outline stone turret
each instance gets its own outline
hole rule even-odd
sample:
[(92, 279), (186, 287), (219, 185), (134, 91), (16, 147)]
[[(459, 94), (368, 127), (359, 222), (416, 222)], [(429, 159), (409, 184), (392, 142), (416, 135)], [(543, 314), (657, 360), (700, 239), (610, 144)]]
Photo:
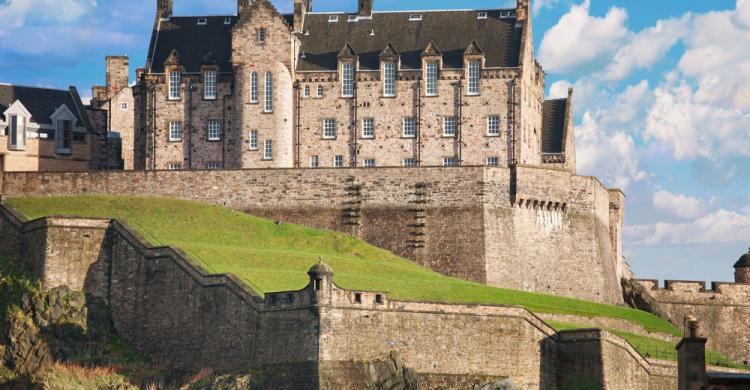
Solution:
[(735, 272), (735, 283), (743, 283), (747, 284), (750, 283), (750, 248), (748, 252), (741, 256), (738, 261), (734, 264)]
[(311, 267), (308, 273), (310, 281), (309, 287), (310, 285), (313, 291), (312, 302), (314, 304), (325, 304), (330, 303), (332, 290), (334, 272), (332, 268), (322, 261), (322, 257), (319, 262)]

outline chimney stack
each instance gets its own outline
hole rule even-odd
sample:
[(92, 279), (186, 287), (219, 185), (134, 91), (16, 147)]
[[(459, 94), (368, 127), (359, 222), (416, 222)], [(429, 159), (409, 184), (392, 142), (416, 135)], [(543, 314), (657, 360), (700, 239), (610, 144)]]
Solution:
[(106, 84), (109, 94), (109, 98), (110, 98), (118, 93), (123, 89), (128, 87), (129, 83), (129, 58), (126, 56), (106, 56)]
[(530, 0), (517, 0), (516, 19), (519, 22), (526, 22), (530, 17)]
[(168, 18), (172, 16), (173, 12), (173, 0), (157, 0), (157, 19)]
[(302, 30), (305, 26), (305, 16), (308, 12), (312, 12), (312, 0), (294, 0), (294, 31), (302, 32)]
[(373, 10), (373, 4), (374, 0), (358, 0), (358, 16), (361, 17), (371, 17)]

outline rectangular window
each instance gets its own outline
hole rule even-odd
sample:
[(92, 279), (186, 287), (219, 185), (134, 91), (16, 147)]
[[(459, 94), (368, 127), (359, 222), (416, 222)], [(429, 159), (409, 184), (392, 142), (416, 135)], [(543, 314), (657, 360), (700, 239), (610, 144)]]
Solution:
[(457, 165), (457, 159), (454, 157), (446, 157), (448, 158), (443, 158), (443, 165), (444, 167), (455, 166)]
[(204, 75), (204, 99), (208, 100), (212, 100), (216, 99), (217, 89), (217, 84), (216, 86), (217, 78), (217, 71), (206, 71)]
[(315, 155), (310, 157), (310, 167), (313, 168), (318, 168), (319, 166), (319, 156)]
[(251, 85), (250, 102), (253, 103), (258, 103), (258, 99), (259, 93), (258, 91), (259, 87), (258, 73), (254, 71), (251, 75)]
[(335, 119), (324, 119), (323, 134), (323, 138), (326, 139), (335, 139), (336, 137), (336, 123)]
[(263, 28), (260, 28), (258, 31), (258, 42), (260, 45), (264, 45), (266, 43), (267, 29)]
[(182, 139), (182, 123), (180, 122), (169, 122), (169, 141), (181, 141)]
[(250, 149), (253, 150), (258, 150), (258, 132), (257, 130), (253, 130), (251, 131), (250, 132)]
[(216, 170), (220, 169), (220, 163), (214, 162), (209, 162), (207, 165), (207, 170)]
[(197, 25), (206, 25), (207, 23), (207, 18), (198, 18), (197, 23)]
[(423, 14), (410, 14), (409, 16), (409, 20), (412, 21), (421, 21), (423, 16), (421, 15)]
[(343, 155), (336, 155), (334, 158), (334, 166), (338, 168), (343, 167)]
[(180, 89), (181, 75), (179, 71), (173, 71), (169, 73), (169, 100), (180, 100)]
[(468, 66), (468, 95), (478, 95), (480, 92), (480, 83), (481, 69), (481, 65), (480, 61), (469, 61)]
[(362, 137), (365, 138), (374, 138), (375, 134), (374, 133), (374, 118), (365, 118), (363, 119), (362, 130)]
[(437, 96), (437, 87), (439, 62), (434, 61), (426, 63), (426, 92), (427, 96)]
[(273, 159), (273, 141), (271, 140), (266, 140), (264, 144), (264, 159), (269, 160)]
[(208, 140), (211, 141), (217, 141), (221, 140), (221, 125), (220, 121), (216, 120), (211, 120), (209, 121), (208, 122)]
[(338, 16), (336, 15), (329, 15), (328, 18), (328, 22), (330, 23), (334, 23), (338, 21)]
[(9, 117), (9, 143), (11, 148), (16, 149), (21, 149), (25, 147), (25, 124), (26, 118), (24, 117), (19, 118), (18, 116), (14, 115)]
[(478, 12), (478, 14), (477, 18), (480, 19), (487, 19), (489, 13), (481, 11), (483, 12)]
[(410, 138), (412, 138), (416, 136), (416, 118), (414, 117), (407, 117), (403, 118), (403, 137)]
[(271, 72), (266, 72), (265, 77), (265, 99), (264, 112), (269, 113), (273, 111), (273, 76)]
[(72, 153), (72, 144), (73, 136), (72, 125), (72, 121), (66, 120), (58, 120), (57, 123), (56, 144), (57, 148), (57, 152), (62, 153)]
[(492, 136), (499, 136), (500, 134), (500, 117), (498, 116), (489, 116), (487, 120), (487, 135)]
[(179, 163), (171, 163), (169, 164), (168, 165), (168, 170), (172, 171), (181, 170), (181, 164)]
[(375, 167), (375, 159), (366, 159), (364, 160), (363, 161), (363, 166), (366, 168), (370, 168)]
[(499, 158), (497, 157), (487, 157), (486, 161), (486, 165), (489, 166), (498, 166), (499, 164)]
[(383, 64), (384, 68), (383, 73), (383, 92), (384, 96), (389, 97), (395, 96), (396, 72), (396, 64), (393, 62), (387, 62)]
[(128, 110), (128, 102), (121, 102), (120, 104), (121, 110), (126, 111)]
[(342, 63), (342, 97), (353, 97), (354, 93), (354, 63)]
[(446, 137), (456, 137), (457, 121), (456, 117), (444, 117), (443, 124), (443, 136)]
[(403, 160), (403, 166), (406, 167), (412, 167), (417, 166), (417, 162), (416, 159), (412, 158), (407, 158)]

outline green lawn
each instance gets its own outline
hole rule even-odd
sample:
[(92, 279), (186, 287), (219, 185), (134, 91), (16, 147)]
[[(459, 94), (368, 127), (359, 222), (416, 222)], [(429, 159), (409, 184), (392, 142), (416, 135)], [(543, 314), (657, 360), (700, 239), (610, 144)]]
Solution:
[(609, 317), (623, 319), (639, 324), (648, 330), (680, 335), (679, 331), (669, 323), (651, 314), (638, 310), (555, 296), (489, 287), (443, 276), (393, 254), (341, 233), (313, 229), (291, 224), (277, 225), (273, 222), (223, 208), (191, 201), (148, 197), (102, 196), (78, 196), (70, 197), (9, 199), (8, 203), (31, 219), (52, 215), (116, 218), (125, 221), (156, 245), (176, 245), (189, 254), (202, 266), (210, 272), (234, 274), (259, 293), (301, 289), (307, 284), (307, 270), (322, 257), (334, 270), (336, 283), (346, 289), (386, 291), (395, 299), (435, 301), (457, 303), (476, 303), (522, 305), (532, 312), (572, 314), (593, 317)]

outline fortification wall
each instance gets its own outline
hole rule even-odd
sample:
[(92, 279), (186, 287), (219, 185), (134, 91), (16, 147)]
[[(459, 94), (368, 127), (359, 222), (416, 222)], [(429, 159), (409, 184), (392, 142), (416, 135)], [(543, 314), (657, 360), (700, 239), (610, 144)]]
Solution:
[(447, 275), (501, 287), (544, 292), (612, 303), (622, 303), (609, 227), (609, 193), (595, 178), (574, 176), (568, 171), (519, 167), (515, 173), (509, 168), (470, 167), (442, 168), (407, 168), (203, 171), (95, 172), (57, 174), (43, 173), (6, 173), (2, 191), (6, 197), (87, 194), (155, 195), (192, 199), (229, 207), (266, 218), (348, 233)]
[(665, 281), (664, 288), (659, 288), (658, 281), (654, 280), (638, 280), (637, 282), (645, 287), (644, 291), (657, 301), (660, 308), (675, 326), (683, 327), (685, 318), (690, 315), (694, 316), (699, 320), (701, 327), (701, 334), (708, 338), (707, 348), (720, 352), (739, 362), (750, 361), (750, 330), (747, 325), (750, 321), (750, 284), (745, 284), (714, 282), (710, 288), (706, 288), (706, 283), (699, 281)]

